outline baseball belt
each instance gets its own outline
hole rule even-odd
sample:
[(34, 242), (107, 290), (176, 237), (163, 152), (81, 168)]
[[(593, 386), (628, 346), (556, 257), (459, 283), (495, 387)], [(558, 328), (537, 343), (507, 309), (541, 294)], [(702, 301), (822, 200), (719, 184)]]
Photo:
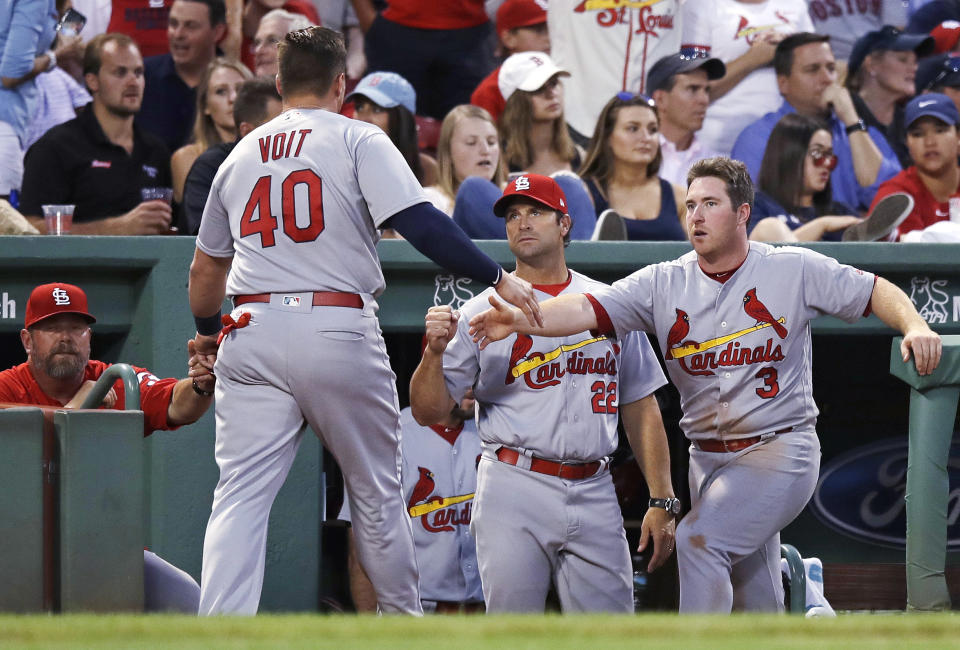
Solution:
[(741, 438), (730, 440), (700, 439), (692, 441), (697, 448), (702, 451), (718, 453), (726, 453), (739, 451), (754, 445), (767, 438), (792, 431), (795, 428), (793, 426), (778, 430), (770, 434), (764, 434), (745, 438)]
[[(534, 456), (530, 456), (531, 463), (529, 469), (534, 472), (570, 480), (579, 480), (587, 478), (597, 473), (603, 465), (603, 461), (595, 461), (584, 463), (576, 463), (558, 462), (540, 458)], [(518, 466), (523, 454), (507, 447), (499, 447), (495, 453), (498, 460), (511, 465)]]
[[(334, 292), (324, 291), (318, 291), (313, 293), (312, 306), (326, 306), (345, 307), (363, 309), (363, 301), (361, 296), (355, 293)], [(233, 300), (234, 305), (238, 306), (249, 303), (269, 303), (272, 294), (268, 293), (244, 295), (235, 296)]]

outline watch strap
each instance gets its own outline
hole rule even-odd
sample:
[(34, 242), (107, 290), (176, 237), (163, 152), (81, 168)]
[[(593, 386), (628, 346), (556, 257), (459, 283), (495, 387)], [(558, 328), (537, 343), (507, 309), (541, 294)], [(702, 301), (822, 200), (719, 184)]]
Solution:
[(868, 132), (868, 128), (866, 124), (863, 119), (859, 119), (853, 124), (849, 125), (845, 127), (845, 131), (848, 135), (860, 131)]

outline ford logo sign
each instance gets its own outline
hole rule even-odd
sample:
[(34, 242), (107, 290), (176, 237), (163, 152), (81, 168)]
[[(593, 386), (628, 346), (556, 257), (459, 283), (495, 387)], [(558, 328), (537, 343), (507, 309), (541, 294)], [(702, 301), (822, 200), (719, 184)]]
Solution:
[[(907, 438), (902, 437), (859, 447), (832, 460), (824, 466), (810, 506), (815, 516), (830, 528), (857, 539), (897, 548), (905, 548), (906, 524), (905, 500), (908, 447)], [(947, 468), (951, 488), (948, 500), (947, 524), (948, 550), (960, 550), (960, 527), (957, 522), (960, 511), (960, 442), (951, 445)]]

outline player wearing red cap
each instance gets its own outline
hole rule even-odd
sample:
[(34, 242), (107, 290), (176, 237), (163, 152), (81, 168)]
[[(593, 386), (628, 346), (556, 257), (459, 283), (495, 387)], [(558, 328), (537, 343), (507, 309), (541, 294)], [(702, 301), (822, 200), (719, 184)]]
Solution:
[[(89, 312), (87, 296), (80, 287), (65, 283), (51, 283), (38, 286), (32, 292), (26, 306), (24, 328), (21, 332), (21, 341), (27, 354), (26, 362), (0, 373), (0, 402), (74, 408), (80, 405), (97, 380), (111, 364), (90, 359), (91, 325), (96, 320)], [(144, 368), (134, 367), (139, 383), (144, 421), (144, 436), (156, 430), (169, 430), (198, 420), (212, 403), (214, 376), (204, 373), (194, 379), (159, 378)], [(192, 577), (145, 549), (144, 554), (145, 610), (150, 611), (175, 610), (195, 614), (199, 603), (199, 587)], [(117, 380), (104, 402), (106, 408), (125, 409), (125, 398), (122, 380)], [(188, 352), (193, 356), (193, 341), (189, 341)]]
[[(410, 384), (413, 416), (423, 425), (439, 422), (472, 386), (478, 403), (477, 423), (483, 451), (479, 465), (471, 528), (476, 538), (478, 563), (488, 613), (543, 611), (548, 590), (554, 585), (564, 612), (604, 611), (625, 613), (633, 610), (630, 554), (608, 463), (617, 445), (618, 414), (622, 414), (627, 435), (658, 507), (649, 508), (642, 525), (641, 549), (653, 538), (654, 550), (648, 567), (655, 570), (670, 554), (673, 542), (673, 508), (678, 505), (670, 480), (668, 447), (654, 391), (666, 381), (646, 336), (632, 333), (618, 340), (586, 333), (562, 337), (517, 336), (479, 349), (466, 330), (469, 319), (486, 308), (491, 294), (485, 291), (466, 303), (459, 313), (447, 306), (431, 307), (426, 316), (427, 348)], [(527, 173), (510, 182), (493, 211), (505, 220), (508, 242), (517, 262), (516, 275), (532, 283), (540, 300), (572, 292), (597, 289), (606, 286), (567, 268), (564, 253), (571, 225), (563, 192), (553, 179)]]

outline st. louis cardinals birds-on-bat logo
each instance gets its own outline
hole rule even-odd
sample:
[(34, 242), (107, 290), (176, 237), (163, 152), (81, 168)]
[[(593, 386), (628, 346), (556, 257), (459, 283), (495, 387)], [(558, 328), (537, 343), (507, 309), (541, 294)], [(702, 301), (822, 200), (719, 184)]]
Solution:
[(771, 325), (781, 339), (785, 339), (788, 333), (787, 329), (771, 315), (766, 306), (758, 299), (755, 288), (748, 290), (743, 299), (744, 305), (744, 311), (755, 320), (758, 325), (762, 323), (767, 323)]
[(688, 314), (683, 309), (675, 308), (677, 316), (676, 320), (668, 334), (666, 360), (673, 359), (672, 350), (681, 344), (688, 335), (690, 327)]
[[(430, 469), (418, 466), (419, 477), (408, 501), (408, 512), (411, 518), (419, 517), (425, 530), (434, 533), (453, 531), (455, 525), (469, 525), (471, 518), (471, 501), (474, 497), (474, 493), (448, 497), (432, 496), (436, 486), (434, 473)], [(459, 509), (450, 507), (467, 501), (465, 506)]]

